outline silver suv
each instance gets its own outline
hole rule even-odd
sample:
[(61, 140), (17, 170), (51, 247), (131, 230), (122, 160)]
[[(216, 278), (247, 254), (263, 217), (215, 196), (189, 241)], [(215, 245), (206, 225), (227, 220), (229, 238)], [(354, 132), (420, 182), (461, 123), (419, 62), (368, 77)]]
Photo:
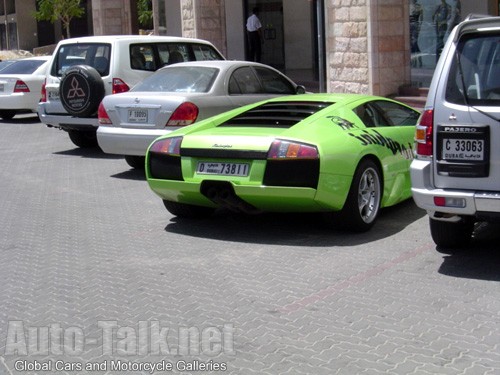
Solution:
[(222, 54), (208, 41), (178, 37), (125, 35), (123, 36), (98, 36), (67, 39), (59, 42), (51, 59), (42, 91), (42, 98), (38, 108), (39, 117), (44, 124), (67, 131), (72, 142), (79, 147), (92, 147), (97, 145), (96, 132), (98, 125), (97, 112), (99, 104), (105, 95), (128, 91), (131, 87), (163, 66), (182, 61), (213, 60), (224, 60)]
[(469, 18), (457, 26), (450, 35), (439, 59), (431, 84), (425, 108), (416, 130), (416, 157), (411, 165), (412, 194), (417, 205), (429, 213), (431, 235), (437, 246), (451, 252), (470, 242), (475, 222), (500, 219), (500, 17)]

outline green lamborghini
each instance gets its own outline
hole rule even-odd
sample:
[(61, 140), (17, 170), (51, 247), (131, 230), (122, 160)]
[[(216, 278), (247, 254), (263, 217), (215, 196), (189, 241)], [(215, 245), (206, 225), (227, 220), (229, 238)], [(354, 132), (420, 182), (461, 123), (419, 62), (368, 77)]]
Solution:
[(381, 208), (393, 205), (410, 197), (409, 165), (413, 157), (413, 139), (419, 112), (399, 102), (381, 97), (351, 94), (307, 94), (275, 98), (223, 113), (156, 139), (149, 147), (146, 157), (146, 175), (149, 186), (162, 199), (167, 210), (174, 215), (188, 217), (209, 216), (219, 207), (239, 212), (254, 214), (264, 212), (317, 212), (323, 216), (328, 224), (354, 231), (367, 231), (373, 226)]

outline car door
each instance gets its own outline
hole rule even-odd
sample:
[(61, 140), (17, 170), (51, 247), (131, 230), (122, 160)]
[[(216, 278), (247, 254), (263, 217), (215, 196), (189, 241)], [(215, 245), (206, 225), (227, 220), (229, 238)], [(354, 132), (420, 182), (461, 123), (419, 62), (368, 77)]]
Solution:
[(357, 107), (355, 111), (368, 129), (364, 131), (370, 135), (365, 138), (367, 143), (385, 148), (385, 152), (381, 150), (378, 154), (381, 160), (385, 176), (394, 186), (385, 186), (392, 191), (409, 191), (410, 187), (409, 170), (410, 165), (413, 158), (413, 150), (415, 126), (419, 116), (419, 112), (410, 108), (395, 102), (387, 100), (376, 99), (365, 103)]

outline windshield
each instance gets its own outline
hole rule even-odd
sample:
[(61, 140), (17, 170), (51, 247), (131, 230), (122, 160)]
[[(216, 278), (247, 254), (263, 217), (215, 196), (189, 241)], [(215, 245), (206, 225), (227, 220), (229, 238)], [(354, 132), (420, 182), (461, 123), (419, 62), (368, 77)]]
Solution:
[(44, 60), (21, 60), (11, 63), (1, 70), (1, 74), (31, 74), (44, 63), (47, 62)]
[(497, 33), (482, 34), (472, 34), (466, 35), (459, 41), (448, 79), (446, 93), (446, 100), (452, 103), (460, 104), (479, 105), (491, 106), (500, 104), (500, 35)]
[(202, 67), (182, 66), (184, 67), (171, 67), (158, 71), (145, 79), (134, 87), (131, 91), (152, 92), (169, 92), (204, 93), (209, 92), (219, 72), (218, 68)]

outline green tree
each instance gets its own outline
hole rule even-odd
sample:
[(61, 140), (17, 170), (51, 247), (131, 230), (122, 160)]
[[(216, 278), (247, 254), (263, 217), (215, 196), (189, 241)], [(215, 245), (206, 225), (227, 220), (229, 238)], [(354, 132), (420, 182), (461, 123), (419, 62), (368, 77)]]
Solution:
[(34, 13), (35, 19), (39, 21), (49, 21), (53, 23), (60, 20), (65, 31), (67, 37), (70, 38), (70, 23), (73, 18), (79, 18), (83, 16), (86, 10), (80, 4), (81, 0), (37, 0), (38, 8), (39, 10)]
[(150, 0), (137, 0), (138, 19), (140, 27), (144, 29), (153, 29), (152, 20), (153, 22), (152, 1)]

